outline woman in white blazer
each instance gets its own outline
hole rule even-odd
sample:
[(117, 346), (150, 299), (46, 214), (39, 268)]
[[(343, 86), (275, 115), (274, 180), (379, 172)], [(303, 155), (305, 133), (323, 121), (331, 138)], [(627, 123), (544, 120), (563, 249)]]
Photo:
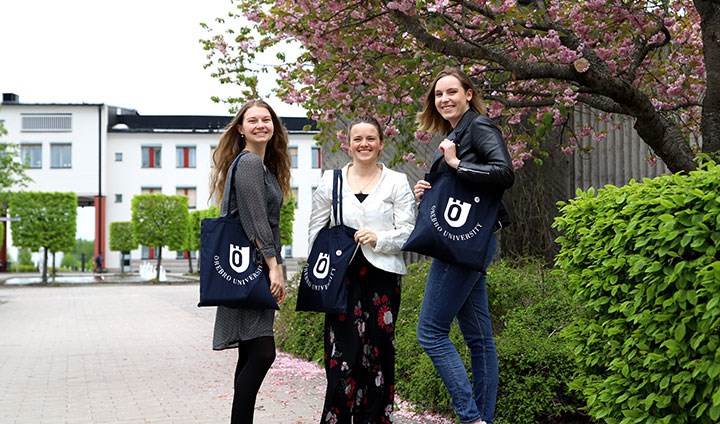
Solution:
[[(357, 230), (355, 239), (360, 245), (346, 274), (344, 283), (348, 285), (348, 306), (346, 314), (326, 314), (324, 338), (327, 387), (321, 423), (348, 423), (352, 422), (373, 423), (391, 423), (394, 398), (394, 365), (395, 359), (394, 332), (400, 301), (402, 275), (407, 274), (401, 248), (413, 230), (416, 216), (416, 203), (406, 175), (389, 169), (377, 161), (384, 146), (383, 130), (377, 120), (371, 117), (361, 117), (352, 122), (349, 128), (349, 153), (353, 161), (343, 167), (342, 211), (344, 224)], [(325, 172), (313, 196), (312, 210), (309, 227), (309, 240), (311, 246), (320, 230), (331, 222), (333, 169)]]

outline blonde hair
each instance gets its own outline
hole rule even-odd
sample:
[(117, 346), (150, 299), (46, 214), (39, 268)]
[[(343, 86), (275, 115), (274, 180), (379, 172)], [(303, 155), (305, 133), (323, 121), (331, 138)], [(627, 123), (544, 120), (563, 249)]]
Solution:
[(242, 125), (245, 113), (252, 107), (261, 107), (267, 109), (270, 113), (274, 129), (273, 136), (267, 145), (264, 158), (264, 165), (275, 175), (285, 199), (289, 198), (290, 190), (291, 162), (288, 152), (289, 137), (286, 129), (272, 108), (264, 100), (256, 99), (247, 102), (243, 105), (225, 129), (215, 150), (212, 157), (214, 167), (211, 174), (210, 193), (210, 199), (215, 195), (219, 205), (223, 192), (228, 169), (234, 159), (245, 149), (246, 143), (245, 137), (239, 133), (238, 127)]
[(443, 135), (447, 134), (452, 128), (450, 122), (444, 119), (435, 106), (435, 91), (437, 83), (441, 78), (448, 76), (452, 76), (458, 79), (465, 91), (472, 90), (472, 96), (470, 102), (470, 108), (483, 115), (487, 114), (485, 106), (480, 98), (479, 92), (465, 72), (458, 68), (451, 67), (445, 69), (438, 74), (434, 80), (429, 90), (426, 94), (423, 103), (423, 110), (417, 114), (416, 118), (419, 125), (418, 130)]

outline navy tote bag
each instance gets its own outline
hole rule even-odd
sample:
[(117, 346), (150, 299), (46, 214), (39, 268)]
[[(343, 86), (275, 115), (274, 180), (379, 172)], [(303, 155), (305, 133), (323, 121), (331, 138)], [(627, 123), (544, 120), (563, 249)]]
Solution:
[(424, 179), (430, 183), (432, 188), (424, 192), (419, 208), (415, 227), (402, 249), (439, 259), (451, 264), (485, 272), (485, 258), (493, 227), (496, 221), (502, 198), (502, 191), (485, 190), (474, 187), (458, 178), (455, 172), (448, 170), (426, 174)]
[[(229, 205), (222, 204), (222, 215), (218, 218), (206, 218), (201, 221), (200, 266), (200, 300), (197, 306), (222, 306), (253, 309), (279, 309), (278, 304), (270, 292), (268, 270), (261, 253), (253, 242), (248, 239), (238, 216), (228, 213), (232, 208), (233, 203), (239, 207), (237, 200), (231, 191)], [(231, 190), (236, 166), (243, 153), (241, 153), (231, 167), (230, 179), (226, 181), (225, 190)]]
[(346, 313), (347, 305), (347, 287), (344, 281), (345, 274), (358, 247), (354, 239), (355, 229), (343, 225), (342, 214), (342, 174), (340, 169), (335, 169), (333, 182), (332, 211), (336, 226), (323, 228), (318, 234), (314, 242), (307, 261), (302, 271), (298, 291), (296, 310), (339, 314)]

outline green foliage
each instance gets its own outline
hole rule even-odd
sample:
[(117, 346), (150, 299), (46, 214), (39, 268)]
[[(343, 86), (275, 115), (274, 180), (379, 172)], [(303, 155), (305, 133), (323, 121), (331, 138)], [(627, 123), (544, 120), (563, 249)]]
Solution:
[(138, 244), (134, 237), (132, 222), (112, 222), (110, 225), (110, 243), (109, 247), (111, 251), (128, 252), (138, 248)]
[(188, 234), (187, 247), (189, 251), (196, 251), (200, 249), (200, 233), (201, 223), (206, 214), (206, 210), (195, 210), (190, 213), (189, 220), (190, 220)]
[(28, 248), (34, 251), (44, 248), (45, 252), (43, 259), (43, 283), (47, 283), (47, 258), (48, 252), (62, 252), (71, 250), (75, 242), (77, 207), (77, 196), (73, 193), (47, 192), (20, 192), (12, 194), (9, 198), (9, 216), (20, 218), (20, 220), (11, 222), (13, 242), (15, 246)]
[[(577, 316), (576, 304), (565, 289), (565, 277), (560, 273), (549, 273), (538, 260), (524, 263), (497, 262), (490, 267), (488, 278), (489, 300), (495, 328), (500, 364), (500, 384), (496, 424), (554, 423), (580, 423), (589, 421), (579, 411), (580, 401), (576, 392), (570, 392), (566, 385), (577, 369), (571, 358), (572, 351), (563, 335), (563, 328)], [(402, 299), (396, 329), (396, 387), (399, 397), (412, 403), (422, 410), (454, 416), (449, 396), (433, 365), (416, 340), (416, 328), (430, 262), (410, 264), (407, 275), (403, 278)], [(281, 350), (321, 363), (323, 356), (323, 314), (295, 312), (296, 292), (299, 276), (298, 272), (289, 286), (288, 297), (279, 314), (276, 327), (276, 340)], [(449, 334), (469, 370), (469, 351), (455, 322)]]
[(197, 261), (198, 265), (198, 272), (200, 265), (200, 247), (201, 229), (202, 221), (207, 218), (218, 218), (221, 212), (219, 206), (209, 206), (208, 209), (194, 212), (191, 215), (191, 224), (189, 232), (189, 237), (193, 239), (190, 242), (190, 246), (193, 250), (198, 251)]
[(156, 247), (160, 252), (156, 266), (157, 278), (159, 277), (162, 255), (162, 246), (176, 247), (181, 246), (186, 238), (188, 227), (188, 200), (186, 196), (155, 194), (142, 194), (133, 196), (132, 203), (132, 224), (134, 239), (141, 245)]
[[(0, 191), (11, 188), (19, 188), (27, 186), (28, 183), (32, 181), (25, 173), (26, 166), (19, 159), (19, 146), (8, 143), (0, 143)], [(4, 134), (4, 129), (0, 126), (0, 135)]]
[(92, 240), (76, 239), (74, 247), (72, 253), (76, 255), (80, 259), (84, 253), (85, 255), (86, 261), (92, 259), (94, 251), (94, 241)]
[(285, 202), (281, 208), (280, 215), (280, 234), (281, 244), (285, 246), (293, 244), (293, 224), (295, 216), (296, 200), (292, 193), (286, 203)]
[(72, 253), (64, 253), (61, 262), (60, 267), (63, 268), (73, 270), (79, 269), (81, 265), (81, 261)]
[[(301, 273), (297, 272), (287, 284), (287, 297), (281, 306), (281, 310), (276, 319), (275, 332), (276, 343), (280, 349), (302, 358), (322, 364), (324, 353), (323, 341), (324, 327), (324, 314), (294, 311), (297, 300), (297, 290)], [(299, 264), (302, 270), (303, 263)]]
[(569, 285), (587, 312), (571, 330), (570, 337), (574, 346), (573, 353), (583, 371), (573, 382), (573, 387), (583, 391), (591, 415), (608, 423), (715, 423), (720, 421), (720, 263), (718, 252), (720, 241), (720, 168), (715, 164), (706, 164), (698, 171), (635, 182), (621, 188), (609, 186), (599, 190), (578, 191), (576, 198), (562, 205), (562, 214), (555, 223), (562, 235), (558, 238), (561, 248), (556, 265), (566, 271)]
[(72, 251), (65, 251), (61, 264), (61, 267), (76, 270), (82, 268), (82, 259), (84, 254), (84, 270), (91, 269), (93, 265), (94, 242), (82, 239), (76, 239)]
[(19, 249), (18, 250), (18, 258), (17, 263), (21, 265), (31, 265), (35, 266), (32, 260), (32, 252), (27, 248), (21, 248)]
[(575, 423), (588, 422), (588, 418), (579, 411), (584, 403), (579, 393), (570, 391), (567, 385), (578, 369), (573, 360), (571, 347), (563, 331), (578, 315), (579, 309), (567, 290), (563, 274), (549, 272), (544, 267), (544, 262), (538, 260), (522, 263), (501, 261), (492, 266), (488, 279), (492, 316), (496, 318), (496, 338), (499, 357), (499, 392), (496, 416), (497, 423)]

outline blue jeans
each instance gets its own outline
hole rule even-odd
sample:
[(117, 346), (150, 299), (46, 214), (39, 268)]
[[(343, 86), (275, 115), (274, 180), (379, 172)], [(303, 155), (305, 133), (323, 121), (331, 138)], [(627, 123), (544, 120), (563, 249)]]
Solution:
[[(493, 423), (498, 387), (498, 360), (493, 336), (488, 304), (485, 274), (465, 268), (452, 265), (436, 259), (431, 264), (424, 295), (417, 330), (417, 337), (420, 345), (430, 357), (450, 395), (452, 404), (462, 423), (468, 423), (481, 419), (489, 424)], [(449, 338), (451, 324), (456, 317), (464, 339), (470, 349), (473, 380), (472, 386), (461, 357)], [(493, 234), (484, 262), (489, 266), (498, 244)]]

